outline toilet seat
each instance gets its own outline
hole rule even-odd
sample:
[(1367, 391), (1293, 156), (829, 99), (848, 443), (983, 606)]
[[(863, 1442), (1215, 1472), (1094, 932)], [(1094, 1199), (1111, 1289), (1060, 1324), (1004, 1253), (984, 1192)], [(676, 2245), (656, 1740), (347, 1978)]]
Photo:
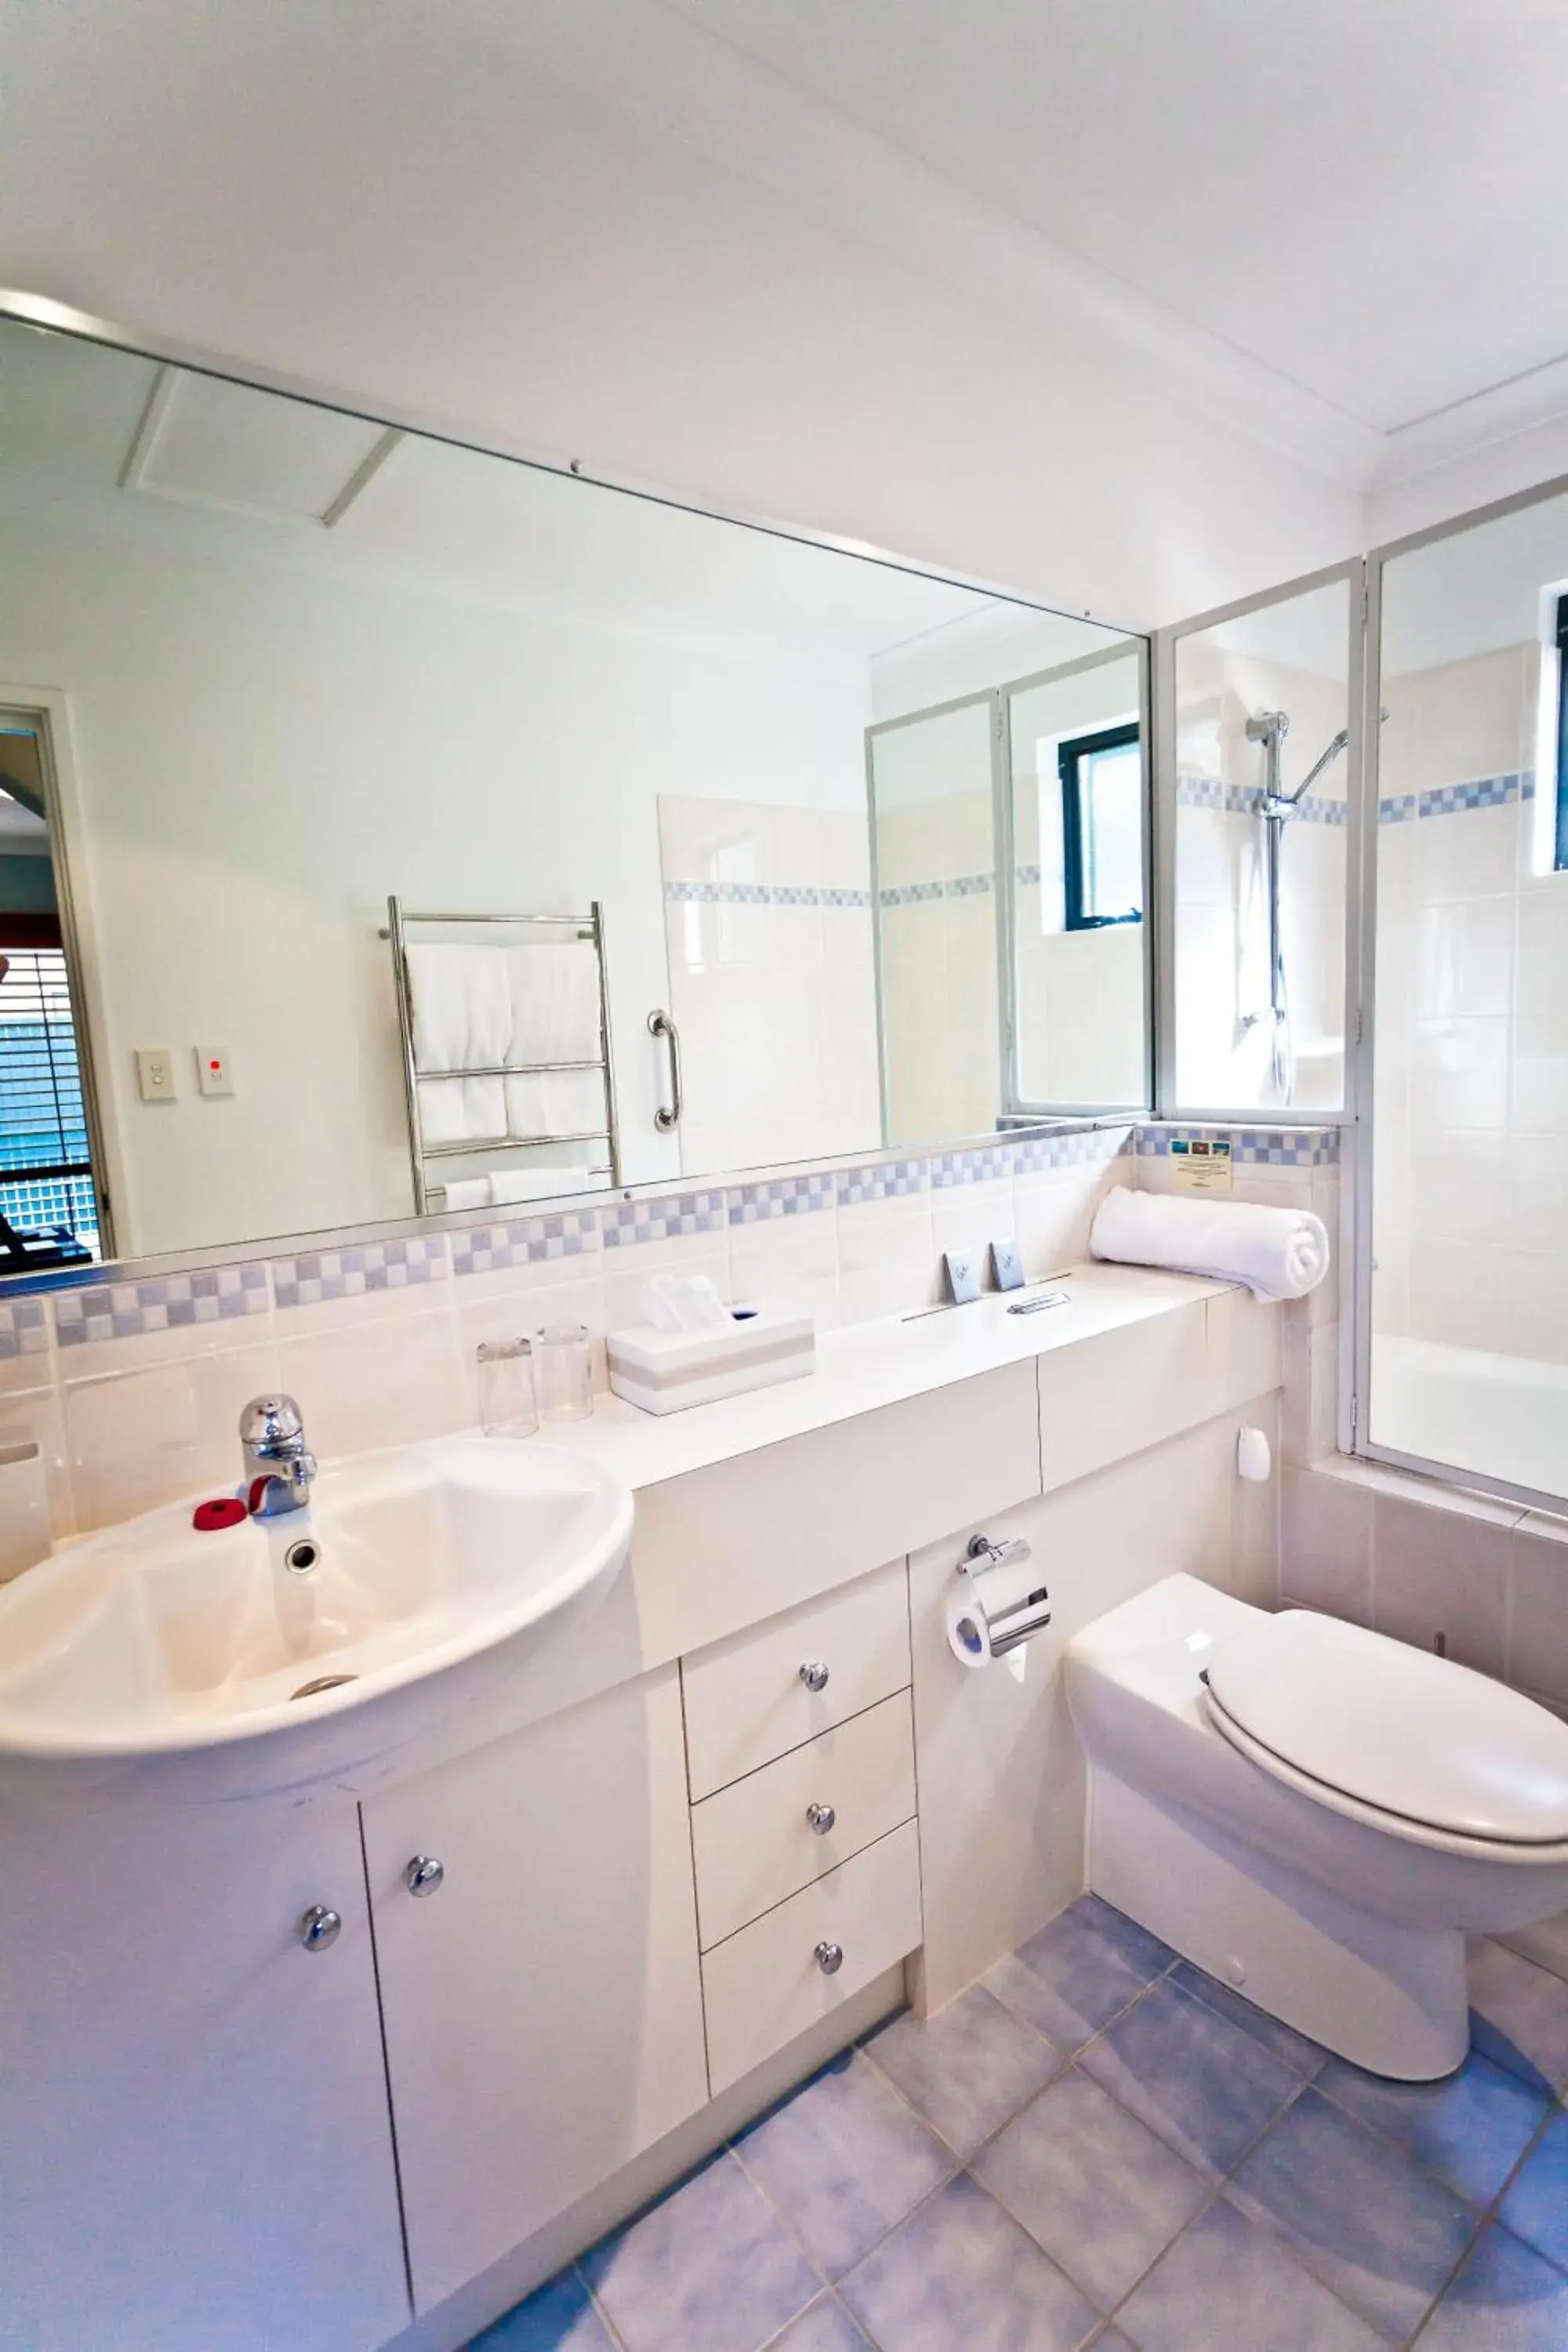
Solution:
[(1408, 1841), (1456, 1853), (1554, 1863), (1568, 1857), (1568, 1726), (1526, 1696), (1465, 1667), (1362, 1628), (1303, 1610), (1260, 1619), (1218, 1642), (1205, 1675), (1207, 1713), (1215, 1729), (1260, 1768), (1333, 1810)]

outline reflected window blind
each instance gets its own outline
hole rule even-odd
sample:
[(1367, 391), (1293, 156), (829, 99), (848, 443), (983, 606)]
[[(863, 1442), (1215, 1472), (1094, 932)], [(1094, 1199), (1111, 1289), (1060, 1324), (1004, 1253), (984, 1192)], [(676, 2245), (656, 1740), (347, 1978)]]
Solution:
[(17, 1230), (48, 1230), (64, 1225), (89, 1247), (96, 1242), (97, 1223), (81, 1082), (64, 954), (58, 947), (0, 947), (6, 968), (0, 983), (0, 1213)]

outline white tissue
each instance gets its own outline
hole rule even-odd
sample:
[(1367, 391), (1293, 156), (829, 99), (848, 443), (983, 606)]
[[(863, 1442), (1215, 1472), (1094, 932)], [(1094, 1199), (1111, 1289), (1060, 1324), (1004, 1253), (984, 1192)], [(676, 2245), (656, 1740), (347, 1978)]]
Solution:
[(733, 1319), (710, 1278), (660, 1276), (650, 1278), (646, 1293), (647, 1320), (656, 1330), (668, 1334), (693, 1333), (731, 1328)]
[[(1044, 1580), (1038, 1564), (1025, 1556), (1022, 1559), (963, 1574), (946, 1612), (946, 1632), (949, 1648), (960, 1664), (971, 1672), (993, 1664), (993, 1624), (1015, 1612), (1043, 1588)], [(1023, 1681), (1027, 1642), (1005, 1652), (1003, 1661), (1019, 1682)], [(1037, 1604), (1040, 1631), (1050, 1623), (1049, 1607), (1043, 1600)]]

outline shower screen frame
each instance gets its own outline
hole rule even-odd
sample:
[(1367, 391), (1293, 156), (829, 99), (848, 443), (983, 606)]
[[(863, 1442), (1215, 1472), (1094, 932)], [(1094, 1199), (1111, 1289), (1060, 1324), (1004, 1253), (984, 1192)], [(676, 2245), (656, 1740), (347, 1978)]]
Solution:
[[(1366, 628), (1367, 588), (1365, 559), (1357, 556), (1191, 617), (1156, 632), (1153, 642), (1155, 728), (1154, 833), (1155, 1103), (1160, 1120), (1189, 1124), (1338, 1132), (1354, 1129), (1359, 1104), (1354, 1070), (1363, 932), (1359, 841), (1366, 787), (1363, 754), (1368, 658)], [(1177, 656), (1182, 641), (1342, 583), (1346, 586), (1347, 830), (1343, 975), (1345, 1018), (1344, 1076), (1341, 1106), (1333, 1110), (1184, 1099), (1179, 1087), (1177, 958)]]
[(1338, 1440), (1341, 1451), (1369, 1462), (1411, 1472), (1519, 1506), (1561, 1515), (1568, 1507), (1568, 1496), (1521, 1485), (1495, 1475), (1373, 1442), (1367, 1428), (1373, 1365), (1373, 1222), (1376, 1139), (1373, 1087), (1376, 1055), (1376, 953), (1382, 670), (1385, 575), (1389, 565), (1403, 556), (1568, 494), (1568, 473), (1377, 546), (1365, 559), (1364, 658), (1360, 705), (1365, 792), (1352, 814), (1357, 875), (1357, 1015), (1347, 1055), (1348, 1098), (1358, 1108), (1342, 1149), (1342, 1222), (1351, 1221), (1351, 1245), (1341, 1254), (1349, 1284), (1348, 1311), (1342, 1312)]

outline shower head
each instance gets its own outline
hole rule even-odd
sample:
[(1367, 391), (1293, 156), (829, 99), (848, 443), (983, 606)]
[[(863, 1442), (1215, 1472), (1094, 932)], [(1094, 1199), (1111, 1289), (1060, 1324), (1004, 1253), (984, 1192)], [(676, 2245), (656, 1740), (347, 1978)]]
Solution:
[(1292, 807), (1299, 804), (1314, 782), (1345, 751), (1349, 741), (1349, 728), (1342, 730), (1335, 735), (1300, 784), (1289, 793), (1281, 795)]

